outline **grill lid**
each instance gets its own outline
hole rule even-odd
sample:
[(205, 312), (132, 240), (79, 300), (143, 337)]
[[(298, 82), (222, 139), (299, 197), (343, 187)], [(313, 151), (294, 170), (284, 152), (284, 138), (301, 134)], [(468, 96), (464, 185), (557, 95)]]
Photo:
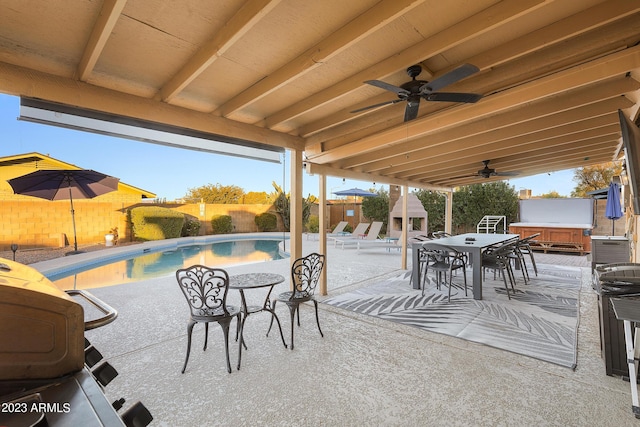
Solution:
[(36, 270), (30, 267), (8, 260), (0, 258), (0, 340), (3, 344), (0, 354), (0, 380), (33, 379), (57, 378), (81, 370), (84, 363), (84, 308)]

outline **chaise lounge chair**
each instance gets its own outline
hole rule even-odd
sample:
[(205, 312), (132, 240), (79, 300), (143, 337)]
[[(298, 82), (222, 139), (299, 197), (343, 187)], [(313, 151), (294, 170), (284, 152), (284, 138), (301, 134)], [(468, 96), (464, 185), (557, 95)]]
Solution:
[(365, 236), (361, 238), (356, 235), (354, 231), (353, 237), (345, 238), (335, 238), (335, 246), (339, 243), (342, 245), (342, 249), (344, 249), (346, 245), (357, 245), (361, 242), (366, 241), (374, 241), (377, 239), (383, 224), (384, 223), (376, 221), (372, 222), (368, 232)]
[[(350, 233), (344, 231), (344, 230), (348, 223), (347, 221), (340, 221), (336, 226), (331, 232), (326, 234), (327, 238), (342, 236), (347, 235)], [(318, 240), (319, 233), (307, 233), (307, 240)]]
[(353, 231), (352, 233), (348, 234), (344, 234), (337, 236), (328, 236), (328, 239), (334, 240), (334, 246), (337, 247), (337, 240), (348, 240), (355, 239), (359, 238), (364, 235), (369, 227), (370, 223), (359, 223)]
[[(385, 237), (376, 239), (366, 240), (362, 240), (357, 243), (357, 247), (358, 251), (365, 248), (387, 248), (387, 250), (394, 249), (402, 249), (401, 243), (403, 239), (403, 231), (398, 238), (391, 238)], [(411, 247), (411, 241), (426, 241), (426, 236), (417, 236), (414, 238), (410, 238), (407, 244)]]
[(331, 232), (327, 234), (327, 237), (343, 236), (349, 234), (349, 233), (344, 231), (344, 230), (348, 223), (347, 221), (340, 221), (336, 226)]

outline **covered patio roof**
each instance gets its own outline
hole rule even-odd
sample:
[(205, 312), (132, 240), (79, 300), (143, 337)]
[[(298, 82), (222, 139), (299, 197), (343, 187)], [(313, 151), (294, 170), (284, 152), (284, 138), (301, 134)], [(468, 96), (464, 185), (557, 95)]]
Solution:
[[(449, 0), (351, 0), (302, 1), (298, 0), (189, 0), (181, 2), (121, 0), (52, 2), (5, 0), (0, 3), (0, 92), (90, 112), (186, 130), (208, 138), (243, 145), (292, 150), (292, 217), (298, 222), (303, 162), (307, 172), (414, 187), (451, 191), (455, 186), (578, 167), (612, 160), (618, 151), (620, 136), (617, 109), (636, 121), (640, 98), (640, 2), (625, 0)], [(406, 68), (420, 64), (420, 89), (442, 99), (459, 98), (437, 92), (471, 93), (483, 96), (477, 103), (421, 101), (415, 119), (404, 121), (405, 109), (417, 99), (400, 100), (393, 89), (410, 80)], [(427, 83), (463, 66), (478, 71), (443, 82), (433, 91)], [(487, 159), (495, 173), (485, 177), (479, 173)], [(298, 240), (302, 224), (293, 223), (292, 232)], [(300, 241), (295, 240), (292, 255), (299, 254)], [(325, 187), (321, 181), (320, 200), (324, 202)]]
[[(632, 1), (454, 0), (448, 2), (425, 0), (370, 0), (306, 2), (290, 0), (190, 0), (182, 3), (124, 0), (48, 2), (9, 0), (0, 3), (0, 92), (55, 102), (69, 106), (193, 130), (228, 139), (302, 151), (310, 171), (382, 182), (402, 183), (423, 188), (443, 188), (503, 178), (500, 173), (524, 176), (612, 160), (620, 138), (615, 111), (622, 108), (633, 120), (637, 114), (640, 83), (640, 3)], [(417, 79), (428, 81), (466, 63), (476, 65), (480, 71), (443, 89), (448, 92), (468, 92), (484, 95), (476, 104), (422, 101), (415, 121), (403, 122), (406, 101), (352, 113), (359, 108), (397, 99), (396, 94), (363, 82), (378, 79), (396, 86), (410, 80), (405, 68), (418, 63), (424, 69)], [(485, 179), (477, 175), (486, 159), (499, 174)]]

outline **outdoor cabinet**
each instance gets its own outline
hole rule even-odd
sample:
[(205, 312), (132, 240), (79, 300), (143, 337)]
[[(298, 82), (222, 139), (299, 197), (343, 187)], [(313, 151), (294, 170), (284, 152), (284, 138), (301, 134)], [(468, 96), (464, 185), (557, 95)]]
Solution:
[(630, 258), (629, 240), (627, 238), (618, 236), (592, 236), (591, 251), (591, 259), (592, 272), (598, 264), (624, 263), (629, 262)]
[(594, 283), (598, 296), (598, 309), (600, 332), (601, 355), (604, 362), (607, 375), (616, 375), (625, 378), (629, 377), (624, 328), (624, 322), (617, 319), (611, 299), (618, 298), (634, 297), (640, 294), (640, 264), (626, 262), (622, 263), (610, 263), (596, 267), (594, 277)]
[(610, 296), (602, 295), (598, 295), (601, 355), (604, 362), (606, 375), (613, 376), (619, 376), (625, 378), (629, 377), (629, 372), (625, 347), (625, 339), (623, 321), (618, 320), (613, 309)]

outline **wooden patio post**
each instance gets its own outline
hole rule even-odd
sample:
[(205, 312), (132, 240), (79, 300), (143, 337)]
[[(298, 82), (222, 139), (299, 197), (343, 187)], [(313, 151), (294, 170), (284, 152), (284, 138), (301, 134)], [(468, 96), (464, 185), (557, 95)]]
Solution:
[(453, 203), (453, 189), (452, 189), (446, 193), (445, 222), (445, 232), (452, 234), (452, 213), (453, 211), (452, 207)]
[(400, 236), (401, 252), (401, 268), (406, 271), (407, 267), (407, 246), (409, 230), (408, 215), (408, 195), (409, 187), (405, 184), (402, 188), (403, 197), (402, 202), (402, 232)]
[(302, 233), (303, 229), (302, 218), (302, 189), (303, 185), (302, 174), (303, 166), (301, 150), (291, 150), (290, 189), (290, 264), (292, 268), (294, 261), (302, 256)]
[(319, 253), (325, 256), (325, 265), (321, 272), (320, 281), (320, 295), (327, 295), (328, 292), (327, 287), (327, 276), (328, 260), (326, 256), (327, 254), (327, 239), (326, 235), (327, 225), (325, 209), (326, 201), (326, 176), (322, 173), (319, 177), (319, 249)]

